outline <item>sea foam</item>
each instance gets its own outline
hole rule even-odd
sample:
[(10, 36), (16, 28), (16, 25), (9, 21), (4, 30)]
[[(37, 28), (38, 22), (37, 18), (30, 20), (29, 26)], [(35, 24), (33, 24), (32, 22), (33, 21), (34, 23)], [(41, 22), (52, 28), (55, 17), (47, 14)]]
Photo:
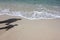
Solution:
[[(0, 9), (0, 15), (4, 15), (15, 16), (19, 16), (23, 18), (29, 19), (30, 20), (43, 19), (55, 19), (60, 18), (60, 15), (58, 14), (53, 14), (53, 12), (43, 11), (36, 11), (28, 12), (16, 11), (12, 11), (9, 9)], [(58, 13), (60, 12), (55, 12)]]

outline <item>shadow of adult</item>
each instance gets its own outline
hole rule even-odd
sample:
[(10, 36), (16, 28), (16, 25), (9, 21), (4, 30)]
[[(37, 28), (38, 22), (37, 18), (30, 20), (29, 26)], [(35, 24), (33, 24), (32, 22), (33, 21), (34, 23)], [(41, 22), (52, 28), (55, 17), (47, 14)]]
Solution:
[(12, 25), (8, 25), (4, 27), (1, 27), (0, 30), (5, 29), (7, 30), (5, 31), (7, 31), (15, 26), (19, 26), (16, 24)]
[(12, 19), (3, 20), (5, 21), (0, 21), (0, 24), (5, 23), (7, 24), (5, 25), (10, 25), (8, 24), (15, 22), (19, 20), (20, 20), (22, 19), (14, 18), (10, 18)]

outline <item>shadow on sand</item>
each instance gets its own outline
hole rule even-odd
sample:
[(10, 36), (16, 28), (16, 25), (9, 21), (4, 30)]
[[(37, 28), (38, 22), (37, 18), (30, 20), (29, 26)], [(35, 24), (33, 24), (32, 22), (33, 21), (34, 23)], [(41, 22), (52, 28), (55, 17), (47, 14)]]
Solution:
[(12, 19), (4, 20), (5, 21), (0, 21), (0, 24), (5, 23), (7, 24), (5, 25), (10, 25), (8, 24), (15, 22), (19, 20), (20, 20), (22, 19), (14, 18), (10, 18)]
[(14, 25), (10, 25), (0, 28), (0, 30), (5, 29), (7, 30), (5, 31), (7, 31), (15, 26), (19, 26), (16, 24)]
[(17, 18), (12, 18), (7, 20), (1, 21), (0, 20), (0, 24), (5, 23), (6, 23), (7, 26), (3, 27), (0, 28), (0, 30), (5, 29), (7, 30), (5, 31), (7, 31), (15, 26), (18, 26), (18, 24), (16, 24), (12, 25), (14, 24), (10, 24), (19, 20), (22, 20)]

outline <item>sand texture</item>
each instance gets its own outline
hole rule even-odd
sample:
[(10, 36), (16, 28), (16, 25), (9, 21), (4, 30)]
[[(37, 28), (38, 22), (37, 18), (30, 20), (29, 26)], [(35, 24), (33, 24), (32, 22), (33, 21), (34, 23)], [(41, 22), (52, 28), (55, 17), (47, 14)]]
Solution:
[[(0, 16), (0, 22), (8, 19), (14, 18), (18, 18), (22, 19), (15, 22), (11, 23), (12, 25), (17, 24), (17, 26), (15, 26), (7, 31), (4, 29), (0, 30), (0, 40), (60, 40), (60, 19), (56, 19), (46, 20), (28, 20), (20, 17), (6, 16)], [(0, 27), (4, 27), (7, 26), (6, 23), (0, 23)]]

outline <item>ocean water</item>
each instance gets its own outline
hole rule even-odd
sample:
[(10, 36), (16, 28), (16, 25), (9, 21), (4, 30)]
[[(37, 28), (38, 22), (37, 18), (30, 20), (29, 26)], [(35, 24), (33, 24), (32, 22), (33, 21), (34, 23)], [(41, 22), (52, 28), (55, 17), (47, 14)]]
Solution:
[(60, 5), (60, 0), (0, 0), (0, 2), (8, 2), (13, 3), (11, 2), (15, 3), (13, 2), (20, 3), (25, 3), (36, 4), (44, 4), (55, 5)]
[(0, 0), (0, 15), (4, 15), (17, 16), (31, 20), (40, 19), (59, 19), (60, 17), (60, 0)]

